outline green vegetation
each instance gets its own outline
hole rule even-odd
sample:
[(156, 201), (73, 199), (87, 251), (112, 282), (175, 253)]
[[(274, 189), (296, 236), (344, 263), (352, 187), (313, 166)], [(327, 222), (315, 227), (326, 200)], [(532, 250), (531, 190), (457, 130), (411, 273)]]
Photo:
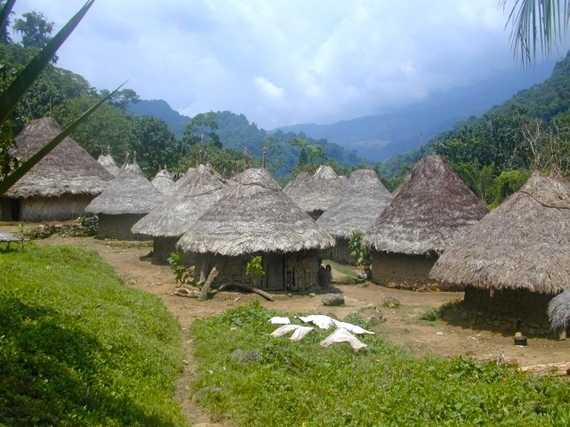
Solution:
[[(331, 331), (314, 330), (301, 342), (292, 342), (285, 338), (272, 338), (269, 334), (276, 328), (267, 321), (270, 317), (279, 313), (263, 309), (259, 304), (254, 303), (214, 317), (195, 321), (190, 332), (199, 366), (197, 379), (192, 386), (199, 403), (221, 418), (229, 417), (239, 426), (484, 426), (561, 426), (570, 424), (570, 401), (567, 384), (555, 378), (543, 378), (516, 372), (511, 368), (490, 363), (483, 364), (461, 358), (447, 359), (433, 357), (418, 359), (374, 336), (358, 337), (369, 346), (357, 353), (345, 343), (323, 348), (318, 345)], [(355, 317), (349, 321), (368, 327)]]
[(354, 229), (351, 233), (348, 243), (349, 248), (351, 251), (351, 256), (355, 259), (356, 265), (362, 265), (366, 267), (367, 271), (369, 270), (372, 262), (370, 253), (369, 252), (364, 244), (363, 239), (364, 235), (362, 231), (358, 229)]
[(262, 256), (258, 255), (259, 256), (252, 256), (250, 260), (247, 262), (246, 267), (245, 273), (247, 277), (249, 277), (254, 287), (260, 279), (266, 274), (263, 268), (263, 260)]
[(171, 253), (167, 261), (168, 261), (176, 283), (179, 284), (185, 284), (192, 275), (191, 271), (185, 266), (184, 261), (184, 255), (182, 251), (177, 251)]
[(23, 250), (0, 253), (0, 425), (21, 426), (181, 426), (185, 424), (178, 405), (172, 399), (178, 374), (181, 367), (182, 353), (179, 342), (179, 326), (157, 297), (126, 287), (116, 273), (93, 252), (67, 247), (47, 248), (28, 243)]

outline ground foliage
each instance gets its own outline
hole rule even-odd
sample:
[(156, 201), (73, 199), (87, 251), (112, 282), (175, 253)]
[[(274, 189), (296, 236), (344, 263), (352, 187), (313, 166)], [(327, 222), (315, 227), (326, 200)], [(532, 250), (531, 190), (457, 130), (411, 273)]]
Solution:
[(179, 327), (158, 298), (126, 287), (116, 273), (93, 252), (68, 247), (44, 248), (27, 242), (23, 250), (6, 250), (0, 253), (0, 425), (21, 426), (185, 426), (179, 409), (172, 397), (182, 357), (179, 341)]
[[(201, 404), (220, 417), (229, 417), (239, 426), (348, 426), (559, 426), (570, 423), (570, 394), (566, 383), (554, 378), (542, 378), (515, 372), (513, 368), (459, 358), (447, 359), (431, 357), (418, 359), (374, 336), (360, 337), (369, 347), (356, 353), (346, 344), (323, 348), (318, 345), (331, 331), (314, 330), (302, 342), (292, 342), (285, 338), (273, 338), (269, 335), (276, 327), (267, 321), (274, 313), (254, 303), (214, 317), (195, 321), (190, 330), (198, 363), (198, 377), (192, 387)], [(367, 326), (357, 315), (346, 321)]]

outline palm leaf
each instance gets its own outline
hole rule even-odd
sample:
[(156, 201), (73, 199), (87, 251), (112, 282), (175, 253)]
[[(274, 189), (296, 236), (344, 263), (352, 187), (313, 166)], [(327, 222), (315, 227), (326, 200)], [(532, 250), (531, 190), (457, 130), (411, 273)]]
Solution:
[[(32, 60), (11, 84), (7, 89), (0, 94), (0, 124), (5, 122), (18, 102), (29, 88), (34, 82), (45, 67), (52, 59), (59, 48), (73, 31), (89, 9), (95, 0), (89, 0), (71, 19), (48, 43)], [(4, 8), (2, 12), (3, 13), (9, 3)]]

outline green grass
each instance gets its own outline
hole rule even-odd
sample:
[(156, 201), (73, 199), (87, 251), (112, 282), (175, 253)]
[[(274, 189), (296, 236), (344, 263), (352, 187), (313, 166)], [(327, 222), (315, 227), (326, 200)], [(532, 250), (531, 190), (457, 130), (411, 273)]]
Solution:
[(183, 426), (185, 422), (173, 397), (177, 377), (181, 367), (182, 351), (179, 341), (179, 326), (157, 297), (126, 287), (115, 272), (93, 252), (69, 247), (42, 247), (29, 243), (23, 251), (4, 251), (0, 253), (0, 425), (19, 426)]
[[(483, 364), (461, 358), (447, 359), (433, 357), (418, 359), (375, 336), (359, 337), (369, 347), (356, 353), (347, 343), (324, 348), (318, 345), (331, 331), (312, 331), (302, 342), (292, 342), (286, 338), (273, 338), (268, 335), (277, 327), (267, 321), (274, 314), (254, 303), (244, 307), (233, 309), (219, 316), (195, 321), (189, 333), (194, 340), (195, 356), (199, 364), (198, 377), (191, 387), (199, 403), (220, 418), (229, 417), (239, 426), (537, 426), (570, 426), (570, 394), (568, 384), (556, 378), (540, 378), (491, 363)], [(356, 315), (350, 321), (366, 327)]]

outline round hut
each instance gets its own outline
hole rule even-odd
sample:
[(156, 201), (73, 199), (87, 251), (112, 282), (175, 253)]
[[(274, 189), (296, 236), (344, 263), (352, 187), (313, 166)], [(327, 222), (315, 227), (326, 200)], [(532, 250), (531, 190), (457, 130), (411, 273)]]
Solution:
[(295, 180), (285, 187), (284, 191), (303, 211), (308, 213), (313, 219), (317, 219), (331, 206), (342, 190), (346, 182), (346, 177), (339, 177), (333, 169), (329, 166), (321, 165), (312, 177), (307, 173), (300, 173)]
[(193, 252), (197, 254), (195, 271), (200, 272), (198, 280), (202, 280), (214, 271), (218, 274), (213, 283), (220, 285), (235, 282), (244, 282), (251, 283), (252, 279), (246, 275), (246, 267), (254, 256), (260, 256), (264, 274), (252, 284), (260, 289), (299, 291), (311, 290), (318, 286), (318, 251), (334, 246), (334, 238), (313, 220), (285, 195), (279, 185), (265, 169), (248, 169), (234, 178), (236, 182), (229, 194), (217, 202), (196, 220), (192, 229), (183, 234), (176, 246), (185, 252)]
[[(148, 214), (139, 220), (132, 228), (133, 233), (153, 236), (153, 262), (160, 264), (166, 264), (171, 254), (176, 250), (175, 245), (182, 234), (190, 229), (198, 218), (227, 192), (228, 188), (226, 181), (209, 165), (200, 165), (197, 169), (192, 168), (178, 181), (177, 190), (167, 201), (151, 210)], [(185, 263), (192, 264), (194, 259), (185, 255)]]
[(119, 168), (110, 154), (105, 155), (101, 154), (98, 158), (98, 162), (110, 173), (115, 177), (117, 176), (120, 170), (120, 168)]
[(479, 221), (488, 211), (481, 201), (462, 181), (443, 157), (434, 155), (421, 158), (402, 185), (390, 204), (379, 216), (372, 227), (365, 233), (365, 245), (371, 249), (373, 281), (381, 285), (415, 289), (429, 289), (432, 284), (429, 278), (429, 272), (437, 258), (447, 249), (456, 238)]
[(170, 174), (166, 168), (159, 170), (155, 177), (150, 182), (163, 194), (168, 198), (174, 194), (175, 188), (175, 183)]
[(318, 218), (317, 223), (325, 228), (336, 240), (336, 245), (325, 253), (322, 257), (338, 262), (348, 264), (355, 263), (348, 244), (353, 231), (357, 230), (363, 233), (373, 225), (376, 219), (390, 203), (393, 197), (380, 180), (375, 171), (371, 170), (361, 169), (352, 172), (345, 186), (337, 198), (327, 210)]
[(570, 196), (570, 182), (558, 175), (546, 177), (535, 171), (525, 185), (452, 244), (435, 264), (430, 274), (432, 278), (446, 286), (465, 286), (463, 306), (476, 316), (472, 322), (484, 324), (490, 321), (508, 328), (520, 330), (524, 328), (527, 335), (544, 335), (548, 333), (549, 323), (547, 316), (547, 306), (552, 297), (570, 288)]
[(91, 201), (89, 205), (85, 208), (85, 212), (97, 215), (99, 219), (98, 232), (98, 237), (102, 238), (122, 240), (148, 240), (147, 236), (131, 233), (131, 227), (154, 207), (164, 202), (166, 198), (144, 175), (135, 160), (131, 163), (124, 163), (118, 175), (102, 193)]
[[(42, 221), (71, 220), (83, 215), (85, 207), (109, 185), (114, 177), (71, 138), (66, 137), (2, 196), (2, 219), (14, 221)], [(23, 161), (28, 160), (62, 131), (57, 122), (51, 117), (45, 117), (28, 124), (15, 139), (17, 146), (15, 155)]]

